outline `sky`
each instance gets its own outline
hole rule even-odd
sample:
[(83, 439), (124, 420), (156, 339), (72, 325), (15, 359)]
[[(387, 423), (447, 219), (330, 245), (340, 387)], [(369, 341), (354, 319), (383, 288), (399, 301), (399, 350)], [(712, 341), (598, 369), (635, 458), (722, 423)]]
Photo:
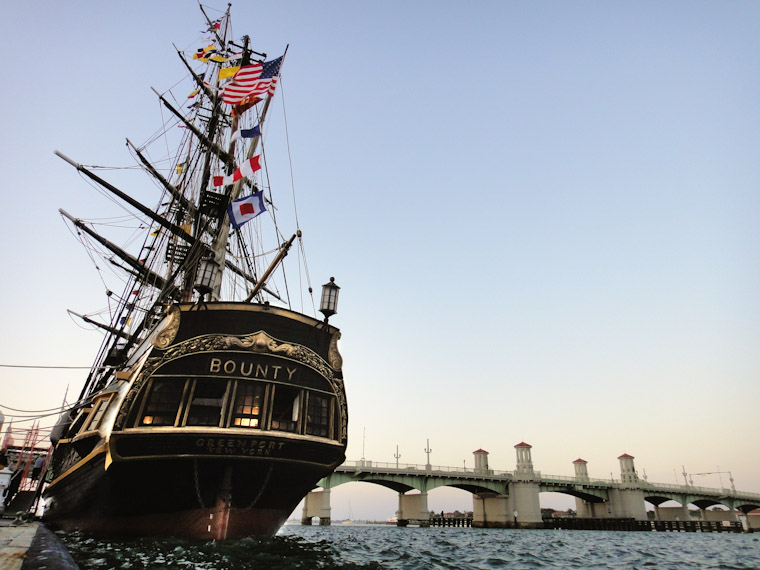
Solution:
[[(749, 1), (476, 1), (252, 1), (232, 3), (234, 32), (251, 36), (254, 47), (275, 57), (288, 48), (280, 96), (286, 112), (292, 173), (311, 277), (316, 289), (333, 275), (342, 289), (338, 313), (329, 321), (339, 327), (350, 416), (347, 458), (394, 463), (397, 445), (401, 463), (425, 464), (428, 440), (432, 465), (473, 467), (473, 451), (483, 447), (494, 470), (515, 469), (515, 443), (530, 442), (537, 471), (570, 477), (574, 459), (585, 458), (591, 478), (619, 477), (618, 455), (630, 453), (651, 482), (682, 483), (685, 469), (699, 486), (727, 487), (729, 472), (739, 490), (760, 493), (760, 438), (756, 411), (760, 396), (760, 206), (759, 187), (760, 3)], [(83, 370), (10, 368), (6, 365), (89, 366), (100, 344), (100, 333), (69, 318), (66, 309), (88, 314), (107, 305), (100, 273), (57, 213), (59, 206), (79, 217), (94, 217), (113, 205), (52, 153), (56, 148), (82, 164), (133, 165), (123, 140), (146, 141), (166, 117), (149, 86), (165, 92), (184, 74), (172, 44), (191, 53), (201, 46), (202, 17), (195, 1), (48, 2), (3, 3), (8, 71), (0, 99), (4, 206), (0, 211), (5, 272), (0, 305), (0, 404), (19, 410), (47, 410), (80, 393)], [(333, 517), (388, 518), (397, 508), (395, 492), (352, 483), (333, 491)], [(432, 510), (472, 509), (470, 496), (460, 491), (433, 491), (428, 499)], [(125, 190), (148, 203), (157, 199), (155, 185), (139, 178)], [(542, 505), (571, 506), (568, 501), (542, 497)], [(280, 177), (288, 201), (291, 172)], [(211, 16), (226, 6), (208, 4)]]

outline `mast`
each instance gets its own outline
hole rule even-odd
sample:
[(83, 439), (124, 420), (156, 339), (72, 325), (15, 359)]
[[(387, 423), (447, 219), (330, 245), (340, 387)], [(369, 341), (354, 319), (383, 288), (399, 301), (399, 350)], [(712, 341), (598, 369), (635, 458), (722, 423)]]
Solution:
[[(234, 165), (234, 158), (228, 153), (219, 147), (213, 140), (218, 120), (218, 110), (216, 104), (212, 110), (212, 118), (209, 122), (209, 135), (202, 133), (194, 124), (189, 121), (164, 98), (155, 88), (151, 88), (156, 94), (167, 109), (171, 111), (201, 142), (209, 150), (227, 165)], [(214, 96), (214, 101), (219, 101), (218, 97)]]
[[(211, 177), (212, 159), (212, 154), (223, 162), (229, 174), (235, 169), (234, 153), (225, 151), (215, 143), (220, 122), (223, 118), (221, 97), (216, 89), (207, 87), (200, 81), (204, 93), (208, 98), (211, 104), (211, 113), (207, 123), (206, 134), (202, 133), (179, 113), (159, 94), (163, 104), (180, 118), (205, 146), (206, 151), (203, 163), (199, 190), (202, 193), (206, 191)], [(201, 261), (200, 254), (195, 260), (195, 267), (188, 265), (181, 288), (183, 300), (190, 300), (195, 282), (197, 266)], [(201, 10), (215, 36), (218, 45), (222, 51), (226, 51), (226, 44), (231, 3), (228, 6), (225, 15), (225, 25), (221, 36), (213, 26), (211, 20), (206, 13), (203, 6), (199, 4)], [(208, 224), (203, 225), (201, 210), (196, 210), (194, 217), (194, 225), (196, 229), (196, 235), (201, 236), (201, 230), (208, 230)], [(224, 268), (227, 264), (226, 256), (222, 256), (217, 267)], [(200, 78), (193, 71), (192, 75), (197, 83)], [(214, 83), (218, 87), (218, 73), (216, 73)]]
[[(219, 267), (223, 267), (229, 237), (230, 227), (230, 223), (229, 219), (226, 215), (223, 219), (216, 236), (211, 246), (215, 261)], [(245, 178), (241, 178), (232, 185), (229, 196), (229, 204), (239, 197)], [(259, 124), (260, 129), (265, 121), (269, 107), (271, 103), (272, 95), (268, 94), (261, 112), (258, 125)], [(221, 288), (222, 272), (220, 271), (216, 278), (215, 285), (211, 293), (212, 300), (218, 300)], [(254, 155), (258, 147), (260, 136), (252, 140), (248, 148), (245, 160), (251, 159)], [(284, 58), (287, 51), (287, 46), (285, 52), (282, 57)]]

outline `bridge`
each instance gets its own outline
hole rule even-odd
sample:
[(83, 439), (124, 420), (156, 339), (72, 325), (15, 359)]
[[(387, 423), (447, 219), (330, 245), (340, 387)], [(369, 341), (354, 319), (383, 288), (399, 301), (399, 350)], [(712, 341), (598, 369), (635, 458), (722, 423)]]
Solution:
[[(688, 504), (700, 509), (703, 520), (738, 521), (742, 515), (745, 528), (760, 531), (760, 516), (747, 517), (749, 512), (760, 507), (760, 494), (741, 492), (732, 489), (719, 489), (685, 485), (654, 483), (639, 478), (634, 463), (634, 457), (624, 454), (620, 456), (620, 479), (593, 479), (588, 476), (587, 462), (582, 459), (573, 461), (575, 476), (547, 475), (533, 469), (530, 444), (522, 442), (515, 446), (517, 457), (516, 469), (511, 471), (495, 471), (488, 467), (488, 452), (481, 449), (474, 452), (475, 468), (379, 463), (366, 460), (344, 462), (335, 472), (318, 483), (319, 490), (312, 491), (306, 498), (302, 515), (302, 524), (310, 524), (315, 516), (322, 525), (330, 525), (330, 490), (342, 484), (353, 482), (366, 482), (392, 489), (398, 493), (397, 525), (418, 524), (426, 526), (430, 519), (427, 503), (428, 492), (439, 487), (454, 487), (471, 493), (473, 498), (473, 515), (472, 526), (484, 528), (540, 528), (544, 526), (539, 503), (539, 492), (563, 493), (575, 497), (577, 518), (648, 520), (645, 502), (654, 505), (655, 520), (691, 520)], [(707, 511), (712, 505), (724, 505), (728, 511)], [(667, 501), (676, 501), (681, 507), (660, 508)]]

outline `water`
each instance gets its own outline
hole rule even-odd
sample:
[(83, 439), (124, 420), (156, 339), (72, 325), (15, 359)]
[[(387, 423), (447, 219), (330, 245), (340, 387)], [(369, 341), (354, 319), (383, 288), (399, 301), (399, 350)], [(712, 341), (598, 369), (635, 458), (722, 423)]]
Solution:
[(681, 570), (687, 568), (714, 569), (760, 569), (760, 534), (663, 533), (645, 532), (481, 529), (463, 528), (400, 528), (376, 525), (355, 525), (324, 527), (285, 526), (275, 538), (267, 541), (248, 539), (224, 542), (199, 543), (181, 540), (102, 540), (75, 533), (61, 536), (81, 569), (236, 569), (279, 570), (302, 569), (389, 569), (410, 570), (448, 569), (455, 570), (560, 568), (565, 569), (626, 569)]

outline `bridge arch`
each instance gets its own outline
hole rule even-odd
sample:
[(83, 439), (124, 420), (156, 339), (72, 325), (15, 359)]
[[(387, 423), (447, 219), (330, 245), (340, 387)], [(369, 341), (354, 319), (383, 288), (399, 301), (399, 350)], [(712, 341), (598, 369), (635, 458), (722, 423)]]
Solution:
[(755, 502), (742, 502), (739, 504), (735, 505), (735, 508), (739, 510), (746, 515), (752, 511), (756, 509), (760, 509), (760, 501)]
[(487, 493), (506, 494), (506, 483), (497, 481), (481, 480), (464, 481), (460, 478), (454, 478), (435, 476), (420, 477), (419, 475), (364, 473), (350, 473), (336, 472), (321, 481), (317, 485), (323, 488), (330, 489), (349, 482), (366, 482), (382, 486), (403, 494), (413, 490), (427, 492), (440, 487), (451, 487), (467, 491), (474, 495)]
[(539, 493), (556, 493), (571, 496), (592, 503), (600, 503), (608, 500), (608, 494), (606, 490), (589, 487), (579, 488), (568, 485), (564, 486), (550, 485), (539, 485)]
[(648, 502), (657, 507), (668, 501), (674, 501), (686, 509), (689, 505), (693, 505), (701, 510), (705, 510), (713, 506), (723, 506), (730, 510), (738, 509), (745, 513), (749, 512), (755, 508), (759, 508), (756, 503), (741, 501), (729, 496), (719, 497), (710, 497), (700, 494), (688, 494), (658, 491), (657, 493), (645, 493), (644, 499)]

